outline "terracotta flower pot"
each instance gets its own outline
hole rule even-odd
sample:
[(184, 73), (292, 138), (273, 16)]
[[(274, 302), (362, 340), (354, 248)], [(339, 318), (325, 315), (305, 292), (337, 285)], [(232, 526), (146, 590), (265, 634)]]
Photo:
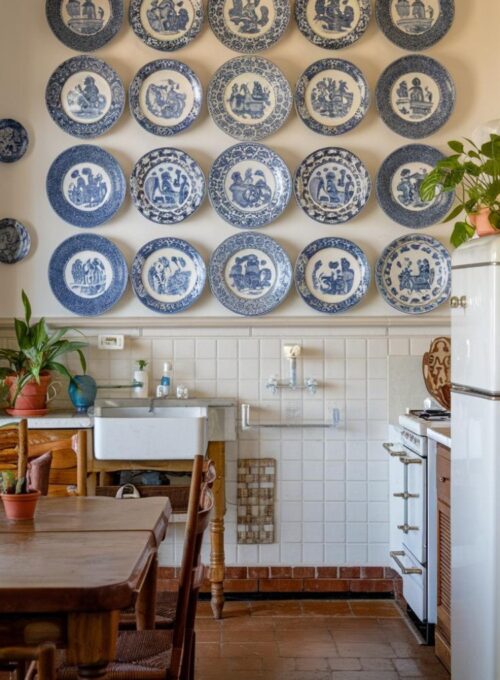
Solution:
[(476, 228), (476, 232), (479, 237), (494, 235), (500, 234), (500, 230), (497, 230), (490, 222), (489, 218), (491, 210), (485, 206), (477, 212), (469, 215), (469, 222)]
[[(55, 389), (52, 384), (52, 377), (48, 372), (40, 374), (40, 385), (34, 379), (24, 385), (17, 397), (14, 404), (13, 401), (16, 393), (17, 385), (17, 376), (6, 376), (5, 381), (9, 391), (9, 400), (13, 407), (6, 411), (12, 415), (24, 416), (37, 415), (43, 415), (47, 410), (47, 404), (55, 395)], [(48, 390), (52, 387), (54, 391), (50, 398), (48, 395)]]
[(33, 519), (36, 509), (37, 502), (41, 494), (37, 489), (36, 491), (31, 491), (25, 494), (0, 494), (4, 505), (5, 513), (8, 519), (13, 520), (28, 520)]

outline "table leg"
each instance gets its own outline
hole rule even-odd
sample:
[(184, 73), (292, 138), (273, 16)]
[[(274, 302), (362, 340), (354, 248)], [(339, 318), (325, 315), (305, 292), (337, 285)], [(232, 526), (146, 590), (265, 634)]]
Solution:
[(210, 523), (211, 543), (211, 552), (209, 578), (211, 583), (211, 606), (215, 619), (221, 619), (224, 602), (224, 573), (225, 569), (224, 546), (225, 487), (225, 447), (224, 442), (210, 442), (208, 450), (208, 457), (214, 462), (217, 475), (213, 486), (214, 500), (214, 509), (213, 518)]
[(139, 593), (136, 605), (136, 624), (137, 630), (151, 630), (155, 628), (156, 612), (157, 581), (158, 571), (158, 560), (156, 555), (152, 560), (146, 577), (143, 585)]
[(78, 677), (83, 678), (99, 678), (105, 675), (108, 663), (115, 658), (119, 619), (119, 611), (111, 611), (109, 612), (86, 612), (72, 613), (68, 615), (67, 633), (68, 637), (67, 648), (67, 656), (69, 664), (78, 666)]

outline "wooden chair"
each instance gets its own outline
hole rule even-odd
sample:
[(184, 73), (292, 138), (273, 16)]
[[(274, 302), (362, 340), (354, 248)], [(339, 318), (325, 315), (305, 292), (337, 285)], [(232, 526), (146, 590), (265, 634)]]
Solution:
[(54, 680), (56, 676), (55, 670), (56, 662), (56, 647), (51, 643), (43, 643), (36, 647), (8, 647), (0, 648), (0, 670), (4, 670), (10, 672), (15, 671), (18, 677), (23, 679), (24, 675), (21, 669), (25, 667), (28, 662), (36, 662), (37, 666), (37, 674), (38, 680)]
[(26, 477), (28, 460), (28, 435), (27, 420), (23, 419), (18, 422), (9, 423), (0, 427), (0, 470), (16, 470), (17, 478)]

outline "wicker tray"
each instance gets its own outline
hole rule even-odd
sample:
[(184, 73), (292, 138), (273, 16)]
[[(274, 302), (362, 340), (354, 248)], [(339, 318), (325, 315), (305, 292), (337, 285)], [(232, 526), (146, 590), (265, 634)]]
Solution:
[[(170, 499), (172, 506), (173, 513), (179, 513), (187, 511), (189, 492), (190, 486), (160, 485), (135, 485), (142, 497), (166, 496)], [(98, 486), (96, 489), (96, 496), (102, 496), (115, 497), (120, 485), (111, 485), (109, 486)]]

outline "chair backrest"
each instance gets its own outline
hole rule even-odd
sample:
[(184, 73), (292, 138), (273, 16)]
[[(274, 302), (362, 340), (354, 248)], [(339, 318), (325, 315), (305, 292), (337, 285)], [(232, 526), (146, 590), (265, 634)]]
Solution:
[(51, 643), (44, 643), (36, 647), (8, 647), (0, 648), (0, 665), (12, 663), (21, 663), (29, 661), (37, 661), (37, 674), (38, 680), (54, 680), (56, 673), (56, 647)]
[(6, 469), (16, 468), (18, 478), (22, 477), (26, 477), (28, 460), (28, 431), (26, 419), (21, 419), (20, 421), (6, 424), (0, 427), (0, 463), (10, 463), (10, 466), (3, 468)]

